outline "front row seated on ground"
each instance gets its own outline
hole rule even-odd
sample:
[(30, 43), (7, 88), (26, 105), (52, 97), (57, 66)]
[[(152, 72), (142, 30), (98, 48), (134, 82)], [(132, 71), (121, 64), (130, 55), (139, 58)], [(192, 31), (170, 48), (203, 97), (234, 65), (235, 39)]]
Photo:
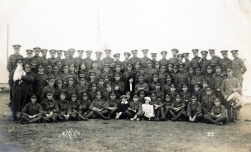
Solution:
[(63, 92), (60, 93), (60, 99), (56, 101), (52, 98), (53, 94), (50, 92), (47, 93), (45, 99), (41, 101), (41, 104), (37, 103), (37, 97), (34, 95), (31, 96), (31, 102), (27, 103), (21, 112), (21, 123), (46, 122), (52, 122), (74, 120), (72, 121), (81, 120), (85, 120), (85, 121), (89, 118), (103, 118), (104, 120), (108, 120), (111, 118), (119, 119), (142, 120), (159, 120), (164, 121), (169, 119), (173, 121), (180, 120), (187, 120), (191, 122), (204, 122), (213, 123), (219, 125), (223, 125), (227, 120), (227, 116), (225, 106), (221, 105), (221, 101), (219, 98), (215, 98), (213, 103), (198, 102), (196, 96), (191, 96), (191, 101), (187, 104), (181, 100), (180, 95), (176, 95), (175, 99), (176, 100), (172, 101), (170, 96), (166, 95), (163, 102), (158, 99), (154, 94), (150, 97), (144, 97), (145, 104), (141, 104), (139, 101), (139, 98), (137, 94), (133, 95), (133, 101), (129, 102), (127, 94), (120, 97), (121, 101), (117, 100), (115, 93), (110, 93), (110, 100), (106, 101), (101, 98), (102, 94), (99, 90), (96, 95), (96, 99), (91, 102), (88, 98), (87, 93), (83, 93), (82, 97), (79, 101), (76, 94), (72, 94), (70, 98), (66, 98), (66, 94)]

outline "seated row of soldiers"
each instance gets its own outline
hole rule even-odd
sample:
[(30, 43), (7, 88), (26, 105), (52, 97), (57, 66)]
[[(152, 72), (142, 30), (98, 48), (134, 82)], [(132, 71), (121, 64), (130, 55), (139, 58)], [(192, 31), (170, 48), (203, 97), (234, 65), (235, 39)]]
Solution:
[(91, 102), (86, 91), (84, 92), (81, 97), (77, 98), (77, 94), (73, 93), (67, 100), (66, 93), (62, 91), (59, 94), (59, 99), (53, 99), (53, 92), (47, 92), (46, 98), (41, 101), (41, 103), (37, 103), (37, 97), (34, 95), (31, 96), (31, 102), (26, 104), (21, 113), (21, 123), (46, 122), (52, 122), (74, 120), (86, 120), (89, 118), (103, 118), (104, 120), (108, 120), (112, 118), (120, 119), (127, 118), (131, 120), (148, 120), (165, 121), (169, 119), (173, 121), (180, 120), (188, 120), (191, 122), (210, 122), (219, 125), (226, 123), (227, 117), (225, 107), (221, 103), (221, 99), (215, 97), (212, 93), (212, 89), (207, 86), (206, 91), (207, 96), (212, 96), (211, 100), (207, 101), (207, 97), (203, 97), (201, 102), (198, 102), (196, 95), (192, 95), (190, 99), (186, 100), (178, 94), (174, 96), (167, 95), (166, 94), (163, 101), (156, 93), (151, 93), (149, 97), (147, 97), (143, 94), (137, 95), (135, 93), (131, 99), (129, 94), (120, 96), (118, 101), (115, 92), (110, 92), (108, 101), (104, 99), (101, 92), (97, 90), (95, 99)]

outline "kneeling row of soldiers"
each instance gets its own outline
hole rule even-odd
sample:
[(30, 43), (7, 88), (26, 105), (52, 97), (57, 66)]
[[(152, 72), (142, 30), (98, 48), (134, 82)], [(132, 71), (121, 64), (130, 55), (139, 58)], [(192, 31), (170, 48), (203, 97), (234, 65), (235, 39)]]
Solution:
[[(74, 121), (79, 120), (83, 120), (85, 121), (89, 118), (101, 118), (105, 120), (108, 120), (112, 118), (119, 119), (141, 120), (150, 120), (163, 121), (170, 120), (174, 121), (181, 120), (188, 120), (191, 122), (205, 122), (221, 125), (227, 121), (227, 116), (225, 107), (221, 103), (221, 99), (216, 97), (212, 100), (207, 101), (202, 99), (201, 103), (197, 101), (197, 97), (193, 95), (189, 101), (184, 101), (178, 93), (174, 98), (167, 94), (164, 100), (161, 100), (154, 92), (148, 97), (143, 97), (145, 103), (141, 103), (137, 94), (134, 94), (132, 99), (127, 95), (122, 95), (119, 100), (116, 99), (116, 95), (113, 91), (109, 95), (110, 99), (106, 101), (107, 100), (102, 99), (102, 92), (98, 91), (96, 93), (96, 98), (91, 102), (88, 98), (88, 93), (85, 91), (79, 99), (75, 93), (71, 94), (70, 101), (67, 100), (65, 92), (60, 92), (59, 100), (54, 100), (52, 92), (48, 91), (46, 94), (46, 98), (41, 101), (42, 102), (38, 104), (36, 95), (31, 95), (31, 102), (27, 103), (21, 112), (21, 123), (46, 122), (52, 122), (72, 120)], [(205, 89), (207, 95), (211, 95), (213, 90), (209, 87)]]

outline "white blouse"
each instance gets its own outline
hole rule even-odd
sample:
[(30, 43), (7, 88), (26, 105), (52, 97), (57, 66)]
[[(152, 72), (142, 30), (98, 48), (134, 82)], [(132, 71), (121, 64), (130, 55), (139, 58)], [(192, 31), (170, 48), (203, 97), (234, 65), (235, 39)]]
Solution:
[(148, 115), (152, 117), (154, 117), (154, 109), (153, 105), (147, 104), (142, 104), (142, 110), (146, 113), (144, 114), (145, 116)]

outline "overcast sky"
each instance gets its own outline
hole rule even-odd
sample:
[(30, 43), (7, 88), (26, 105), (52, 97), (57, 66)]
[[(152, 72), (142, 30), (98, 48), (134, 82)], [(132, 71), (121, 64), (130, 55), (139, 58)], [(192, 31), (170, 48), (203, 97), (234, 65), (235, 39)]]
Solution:
[[(167, 50), (170, 58), (172, 48), (176, 48), (182, 52), (191, 52), (192, 49), (196, 48), (200, 50), (216, 49), (217, 53), (221, 56), (218, 52), (224, 49), (229, 50), (237, 49), (241, 51), (242, 55), (250, 62), (251, 57), (247, 57), (251, 47), (251, 7), (250, 2), (242, 0), (207, 0), (209, 1), (193, 0), (188, 1), (182, 0), (160, 0), (156, 1), (138, 0), (129, 0), (113, 1), (107, 0), (103, 1), (91, 0), (73, 0), (69, 1), (59, 0), (0, 0), (0, 44), (1, 56), (0, 71), (6, 71), (7, 46), (6, 33), (6, 29), (7, 23), (10, 27), (9, 42), (9, 54), (13, 53), (12, 44), (21, 44), (21, 54), (26, 55), (25, 50), (35, 47), (39, 47), (47, 49), (61, 49), (66, 50), (70, 48), (97, 51), (109, 48), (114, 52), (123, 52), (138, 48), (141, 57), (141, 50), (146, 48), (150, 50), (149, 53)], [(5, 78), (0, 81), (8, 80)], [(159, 59), (161, 54), (158, 54)]]

